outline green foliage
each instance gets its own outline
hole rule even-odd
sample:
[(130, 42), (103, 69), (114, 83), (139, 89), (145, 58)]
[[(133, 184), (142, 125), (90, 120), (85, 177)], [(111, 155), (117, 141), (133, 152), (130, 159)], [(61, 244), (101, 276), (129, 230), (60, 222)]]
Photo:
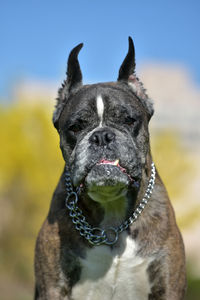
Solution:
[(199, 300), (200, 296), (200, 279), (196, 278), (189, 277), (188, 280), (188, 286), (185, 300)]
[(1, 182), (0, 199), (3, 212), (3, 216), (0, 221), (1, 228), (0, 237), (1, 248), (0, 256), (2, 260), (2, 267), (19, 277), (29, 281), (32, 276), (33, 254), (36, 235), (48, 211), (49, 204), (52, 194), (60, 175), (63, 165), (63, 161), (59, 149), (59, 142), (56, 131), (51, 124), (51, 112), (44, 106), (40, 105), (32, 106), (27, 106), (22, 103), (5, 109), (0, 109), (0, 123), (1, 129), (0, 138), (1, 142), (0, 153), (0, 174)]
[(154, 138), (152, 142), (152, 149), (153, 157), (157, 167), (162, 179), (167, 187), (168, 192), (170, 196), (174, 199), (181, 196), (184, 191), (183, 188), (193, 170), (191, 161), (188, 155), (183, 146), (181, 146), (180, 139), (179, 135), (175, 132), (165, 130), (157, 134)]
[(197, 175), (197, 169), (196, 164), (198, 164), (198, 159), (196, 160), (195, 156), (190, 154), (181, 143), (181, 139), (176, 131), (169, 130), (165, 130), (156, 134), (152, 140), (152, 149), (153, 157), (159, 172), (164, 183), (166, 187), (171, 200), (173, 204), (179, 204), (179, 206), (187, 207), (187, 209), (182, 209), (181, 212), (176, 211), (177, 220), (178, 224), (181, 229), (185, 228), (189, 226), (193, 223), (200, 218), (200, 209), (199, 205), (188, 205), (188, 194), (195, 199), (197, 196), (195, 192), (196, 191), (192, 191), (192, 181)]

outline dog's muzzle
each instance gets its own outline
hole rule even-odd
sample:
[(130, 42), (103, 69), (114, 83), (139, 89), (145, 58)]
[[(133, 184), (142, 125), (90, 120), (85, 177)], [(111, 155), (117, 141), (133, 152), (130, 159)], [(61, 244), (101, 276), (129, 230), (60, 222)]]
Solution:
[(105, 159), (101, 159), (90, 171), (87, 175), (85, 181), (86, 185), (89, 186), (93, 185), (100, 186), (117, 186), (115, 185), (127, 186), (132, 182), (134, 181), (131, 177), (127, 172), (125, 168), (121, 167), (118, 159), (113, 161), (112, 161)]
[(107, 127), (100, 127), (92, 132), (87, 134), (81, 139), (77, 145), (74, 158), (70, 163), (72, 167), (72, 178), (75, 186), (83, 186), (87, 188), (96, 187), (126, 187), (126, 190), (130, 185), (138, 187), (141, 179), (141, 172), (142, 168), (139, 157), (137, 156), (136, 151), (132, 145), (132, 141), (130, 137), (126, 137), (120, 132), (114, 129)]

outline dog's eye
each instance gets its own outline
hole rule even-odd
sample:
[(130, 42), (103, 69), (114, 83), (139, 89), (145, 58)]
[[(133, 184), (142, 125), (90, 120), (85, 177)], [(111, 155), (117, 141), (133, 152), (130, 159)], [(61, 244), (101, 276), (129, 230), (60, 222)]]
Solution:
[(75, 124), (71, 126), (67, 129), (70, 131), (74, 133), (78, 133), (81, 129), (80, 125), (79, 124)]
[(77, 122), (68, 127), (68, 131), (73, 132), (71, 133), (76, 134), (80, 132), (84, 127), (85, 126), (84, 121), (81, 120)]
[(135, 124), (136, 123), (136, 119), (135, 119), (131, 117), (126, 117), (125, 120), (125, 124), (130, 126)]

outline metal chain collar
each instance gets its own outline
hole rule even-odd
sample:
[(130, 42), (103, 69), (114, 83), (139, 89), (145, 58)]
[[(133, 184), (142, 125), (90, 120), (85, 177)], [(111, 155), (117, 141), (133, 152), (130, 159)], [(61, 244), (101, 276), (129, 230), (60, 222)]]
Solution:
[(65, 178), (67, 194), (66, 200), (65, 204), (69, 211), (69, 215), (72, 219), (73, 224), (74, 224), (77, 231), (79, 231), (80, 235), (84, 237), (90, 244), (98, 246), (102, 244), (111, 245), (115, 244), (117, 242), (119, 234), (120, 233), (125, 230), (134, 222), (135, 222), (144, 209), (150, 198), (154, 188), (156, 171), (155, 170), (155, 166), (153, 162), (151, 165), (151, 174), (145, 194), (143, 198), (136, 208), (132, 215), (125, 221), (121, 225), (116, 228), (110, 227), (106, 229), (102, 229), (98, 227), (93, 227), (87, 222), (85, 217), (81, 209), (77, 206), (78, 200), (78, 194), (80, 190), (79, 187), (75, 193), (74, 191), (71, 182), (70, 174), (67, 165), (65, 171)]

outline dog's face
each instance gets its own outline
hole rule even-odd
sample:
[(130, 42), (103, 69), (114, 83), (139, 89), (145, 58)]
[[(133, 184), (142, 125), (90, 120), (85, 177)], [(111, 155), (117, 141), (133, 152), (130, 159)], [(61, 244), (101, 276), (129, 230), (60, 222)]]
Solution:
[[(127, 56), (121, 67), (117, 83), (106, 83), (84, 86), (80, 84), (82, 78), (77, 58), (73, 51), (80, 51), (76, 47), (71, 53), (68, 62), (68, 79), (60, 90), (57, 109), (54, 115), (54, 123), (58, 130), (60, 135), (60, 143), (64, 159), (70, 168), (72, 179), (74, 186), (84, 186), (88, 189), (88, 194), (95, 200), (103, 199), (107, 201), (112, 193), (112, 200), (127, 192), (129, 188), (138, 189), (143, 171), (149, 151), (149, 145), (148, 122), (153, 112), (152, 105), (149, 101), (141, 85), (136, 77), (132, 75), (134, 60), (134, 56), (131, 64), (126, 66)], [(131, 51), (134, 51), (132, 40), (129, 38), (129, 57)], [(70, 59), (74, 58), (74, 64)]]

